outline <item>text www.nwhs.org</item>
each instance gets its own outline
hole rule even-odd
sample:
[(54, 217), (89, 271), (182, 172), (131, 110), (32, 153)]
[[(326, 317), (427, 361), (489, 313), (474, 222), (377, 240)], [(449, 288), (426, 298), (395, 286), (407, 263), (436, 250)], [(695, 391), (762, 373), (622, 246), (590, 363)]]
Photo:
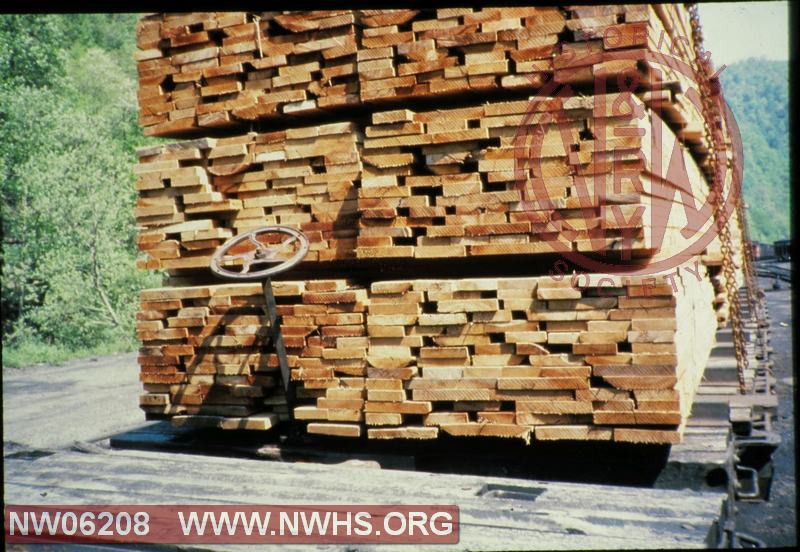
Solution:
[(7, 542), (47, 542), (188, 543), (264, 543), (269, 542), (322, 543), (328, 542), (415, 543), (458, 543), (458, 508), (454, 506), (265, 506), (114, 506), (7, 506), (4, 512)]
[(328, 512), (311, 511), (279, 512), (278, 529), (270, 529), (271, 512), (249, 512), (249, 517), (244, 512), (238, 511), (231, 516), (228, 512), (217, 513), (206, 511), (199, 515), (197, 511), (186, 512), (178, 512), (181, 528), (184, 535), (205, 535), (207, 530), (217, 536), (224, 534), (235, 535), (242, 531), (246, 534), (293, 536), (305, 535), (336, 536), (380, 536), (384, 534), (394, 536), (407, 535), (412, 536), (417, 535), (426, 536), (433, 535), (444, 536), (452, 534), (454, 527), (454, 520), (449, 512), (437, 512), (430, 516), (425, 512), (388, 512), (376, 526), (370, 512)]

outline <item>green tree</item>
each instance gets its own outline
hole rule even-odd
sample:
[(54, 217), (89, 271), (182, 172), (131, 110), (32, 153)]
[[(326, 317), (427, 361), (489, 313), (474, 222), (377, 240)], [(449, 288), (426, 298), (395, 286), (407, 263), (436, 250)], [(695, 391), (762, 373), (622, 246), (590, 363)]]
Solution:
[(62, 47), (62, 19), (57, 15), (2, 15), (0, 19), (0, 85), (10, 87), (21, 85), (42, 86), (50, 82), (53, 77), (61, 72), (65, 52)]
[(744, 195), (748, 208), (748, 215), (752, 238), (759, 241), (769, 242), (790, 237), (790, 183), (788, 137), (788, 62), (750, 59), (735, 63), (725, 69), (722, 74), (725, 96), (738, 122), (743, 141), (744, 165)]
[(96, 347), (113, 340), (132, 340), (138, 289), (159, 284), (159, 276), (135, 270), (135, 225), (132, 213), (135, 201), (132, 168), (135, 161), (134, 148), (145, 143), (137, 122), (135, 67), (131, 55), (134, 45), (134, 16), (0, 16), (0, 45), (16, 45), (15, 37), (48, 29), (46, 36), (34, 39), (24, 61), (5, 54), (0, 62), (6, 71), (0, 73), (0, 190), (3, 202), (2, 306), (4, 311), (3, 334), (5, 346), (32, 342), (47, 343), (75, 350)]

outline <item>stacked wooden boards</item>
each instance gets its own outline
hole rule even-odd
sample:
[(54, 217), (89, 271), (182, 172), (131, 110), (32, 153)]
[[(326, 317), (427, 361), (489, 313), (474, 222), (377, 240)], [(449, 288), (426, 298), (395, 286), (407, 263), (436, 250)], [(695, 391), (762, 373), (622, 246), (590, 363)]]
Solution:
[[(693, 60), (687, 14), (683, 6), (621, 6), (196, 14), (159, 14), (142, 18), (139, 28), (140, 116), (149, 135), (205, 137), (140, 150), (137, 174), (140, 267), (167, 271), (171, 287), (143, 291), (139, 324), (144, 408), (150, 417), (170, 417), (176, 423), (265, 430), (293, 415), (312, 433), (379, 439), (490, 436), (530, 439), (589, 439), (661, 443), (678, 441), (712, 343), (715, 325), (711, 271), (720, 255), (715, 243), (671, 275), (638, 279), (589, 274), (587, 284), (543, 276), (553, 265), (535, 262), (563, 251), (630, 256), (642, 264), (668, 258), (683, 248), (687, 226), (700, 233), (690, 208), (708, 200), (707, 176), (712, 168), (702, 119), (690, 102)], [(260, 284), (210, 285), (210, 256), (228, 238), (271, 223), (302, 229), (312, 244), (304, 266), (320, 275), (316, 280), (274, 282), (298, 405), (289, 411), (268, 331)], [(442, 279), (385, 280), (399, 266), (412, 273), (424, 261)], [(483, 278), (453, 279), (447, 260), (469, 257)], [(511, 263), (528, 267), (525, 278), (501, 278)], [(664, 64), (665, 45), (677, 64)]]
[(656, 58), (662, 51), (691, 65), (693, 59), (688, 13), (683, 7), (669, 4), (572, 7), (451, 8), (434, 10), (349, 10), (305, 12), (156, 14), (141, 19), (137, 29), (140, 119), (148, 134), (166, 135), (300, 113), (311, 114), (344, 106), (359, 106), (402, 99), (447, 97), (472, 92), (535, 90), (553, 76), (558, 83), (580, 85), (630, 72), (639, 74), (642, 88), (651, 89), (651, 100), (669, 103), (669, 111), (685, 124), (684, 133), (695, 140), (702, 140), (702, 129), (681, 93), (691, 86), (686, 76)]
[[(684, 273), (678, 294), (665, 279), (654, 283), (645, 278), (594, 277), (574, 288), (569, 278), (555, 281), (552, 277), (379, 281), (366, 288), (344, 280), (287, 281), (274, 283), (297, 401), (294, 417), (308, 421), (309, 433), (372, 438), (435, 438), (438, 434), (547, 439), (592, 439), (643, 442), (677, 442), (704, 367), (704, 348), (715, 328), (709, 279)], [(143, 408), (151, 414), (175, 416), (190, 415), (229, 416), (232, 426), (243, 427), (267, 416), (274, 422), (287, 413), (275, 355), (265, 352), (263, 301), (260, 284), (227, 284), (142, 291), (139, 337), (146, 343), (142, 351)]]
[(324, 260), (352, 257), (354, 252), (357, 211), (356, 189), (361, 177), (361, 162), (357, 145), (359, 134), (354, 124), (345, 122), (305, 128), (258, 134), (253, 133), (217, 140), (209, 138), (139, 150), (140, 162), (136, 169), (139, 197), (135, 214), (140, 227), (139, 248), (148, 255), (143, 268), (178, 270), (208, 268), (210, 257), (219, 245), (236, 234), (269, 224), (293, 225), (307, 233), (312, 244), (311, 259)]
[[(654, 233), (652, 228), (680, 229), (690, 225), (684, 195), (701, 205), (708, 197), (701, 171), (667, 124), (654, 113), (647, 119), (635, 116), (647, 106), (632, 93), (535, 101), (492, 102), (454, 109), (417, 112), (404, 109), (375, 113), (366, 129), (347, 122), (214, 139), (202, 139), (140, 150), (137, 186), (140, 196), (135, 215), (142, 229), (138, 245), (149, 257), (142, 266), (174, 271), (205, 268), (215, 248), (232, 235), (271, 223), (296, 227), (306, 233), (312, 245), (308, 261), (355, 259), (478, 257), (496, 255), (626, 250), (651, 259), (655, 251), (662, 259), (683, 249), (684, 241), (676, 232)], [(669, 159), (677, 150), (685, 170), (676, 176)], [(537, 127), (544, 130), (540, 137), (529, 136)]]

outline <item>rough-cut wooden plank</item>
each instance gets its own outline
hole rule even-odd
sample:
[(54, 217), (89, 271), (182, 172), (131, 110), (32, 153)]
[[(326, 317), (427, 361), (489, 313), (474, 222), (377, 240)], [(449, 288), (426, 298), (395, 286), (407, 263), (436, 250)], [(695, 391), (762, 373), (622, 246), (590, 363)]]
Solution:
[(308, 433), (314, 434), (335, 436), (342, 437), (359, 437), (361, 434), (361, 425), (343, 424), (315, 423), (309, 423), (307, 426)]
[[(447, 474), (431, 474), (397, 470), (365, 470), (363, 465), (270, 462), (270, 485), (263, 485), (263, 461), (228, 457), (184, 455), (132, 451), (88, 452), (63, 451), (32, 461), (21, 456), (5, 460), (5, 499), (10, 503), (59, 504), (90, 503), (159, 503), (164, 495), (192, 497), (198, 503), (280, 504), (284, 503), (331, 504), (344, 501), (356, 503), (369, 495), (375, 503), (456, 504), (459, 508), (460, 548), (494, 549), (500, 541), (506, 548), (525, 549), (602, 548), (707, 547), (710, 530), (719, 516), (723, 494), (538, 481), (530, 482), (509, 478)], [(496, 496), (485, 489), (509, 489), (535, 497), (535, 501)], [(98, 485), (98, 474), (112, 474), (113, 485)], [(49, 489), (45, 497), (38, 490), (44, 485)]]
[(368, 438), (373, 439), (414, 439), (418, 440), (427, 439), (434, 439), (438, 437), (438, 428), (434, 427), (416, 427), (406, 426), (399, 428), (371, 428), (367, 430)]
[(478, 436), (489, 437), (519, 438), (525, 441), (526, 443), (530, 441), (531, 428), (514, 424), (486, 423), (463, 423), (461, 424), (444, 424), (440, 425), (440, 429), (448, 434), (456, 436), (469, 436), (474, 437)]
[(613, 432), (617, 431), (616, 429), (591, 426), (573, 425), (541, 425), (534, 428), (536, 440), (560, 440), (564, 439), (575, 440), (594, 440), (607, 441), (612, 440)]
[(632, 428), (614, 428), (614, 441), (645, 444), (662, 443), (676, 444), (680, 442), (681, 438), (680, 432), (676, 430), (637, 429)]

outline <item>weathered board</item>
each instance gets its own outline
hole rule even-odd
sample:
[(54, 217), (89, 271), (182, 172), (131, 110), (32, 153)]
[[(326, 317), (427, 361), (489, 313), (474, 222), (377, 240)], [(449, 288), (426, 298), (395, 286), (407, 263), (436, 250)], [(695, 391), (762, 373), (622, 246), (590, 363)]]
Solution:
[[(527, 549), (700, 548), (715, 544), (724, 494), (528, 481), (504, 478), (466, 476), (369, 469), (364, 466), (299, 464), (129, 451), (108, 451), (99, 447), (82, 451), (64, 451), (34, 460), (19, 457), (5, 458), (5, 502), (21, 504), (159, 504), (168, 496), (171, 502), (198, 504), (363, 504), (367, 496), (371, 504), (458, 504), (460, 511), (460, 542), (448, 549)], [(326, 545), (320, 549), (345, 549)]]

